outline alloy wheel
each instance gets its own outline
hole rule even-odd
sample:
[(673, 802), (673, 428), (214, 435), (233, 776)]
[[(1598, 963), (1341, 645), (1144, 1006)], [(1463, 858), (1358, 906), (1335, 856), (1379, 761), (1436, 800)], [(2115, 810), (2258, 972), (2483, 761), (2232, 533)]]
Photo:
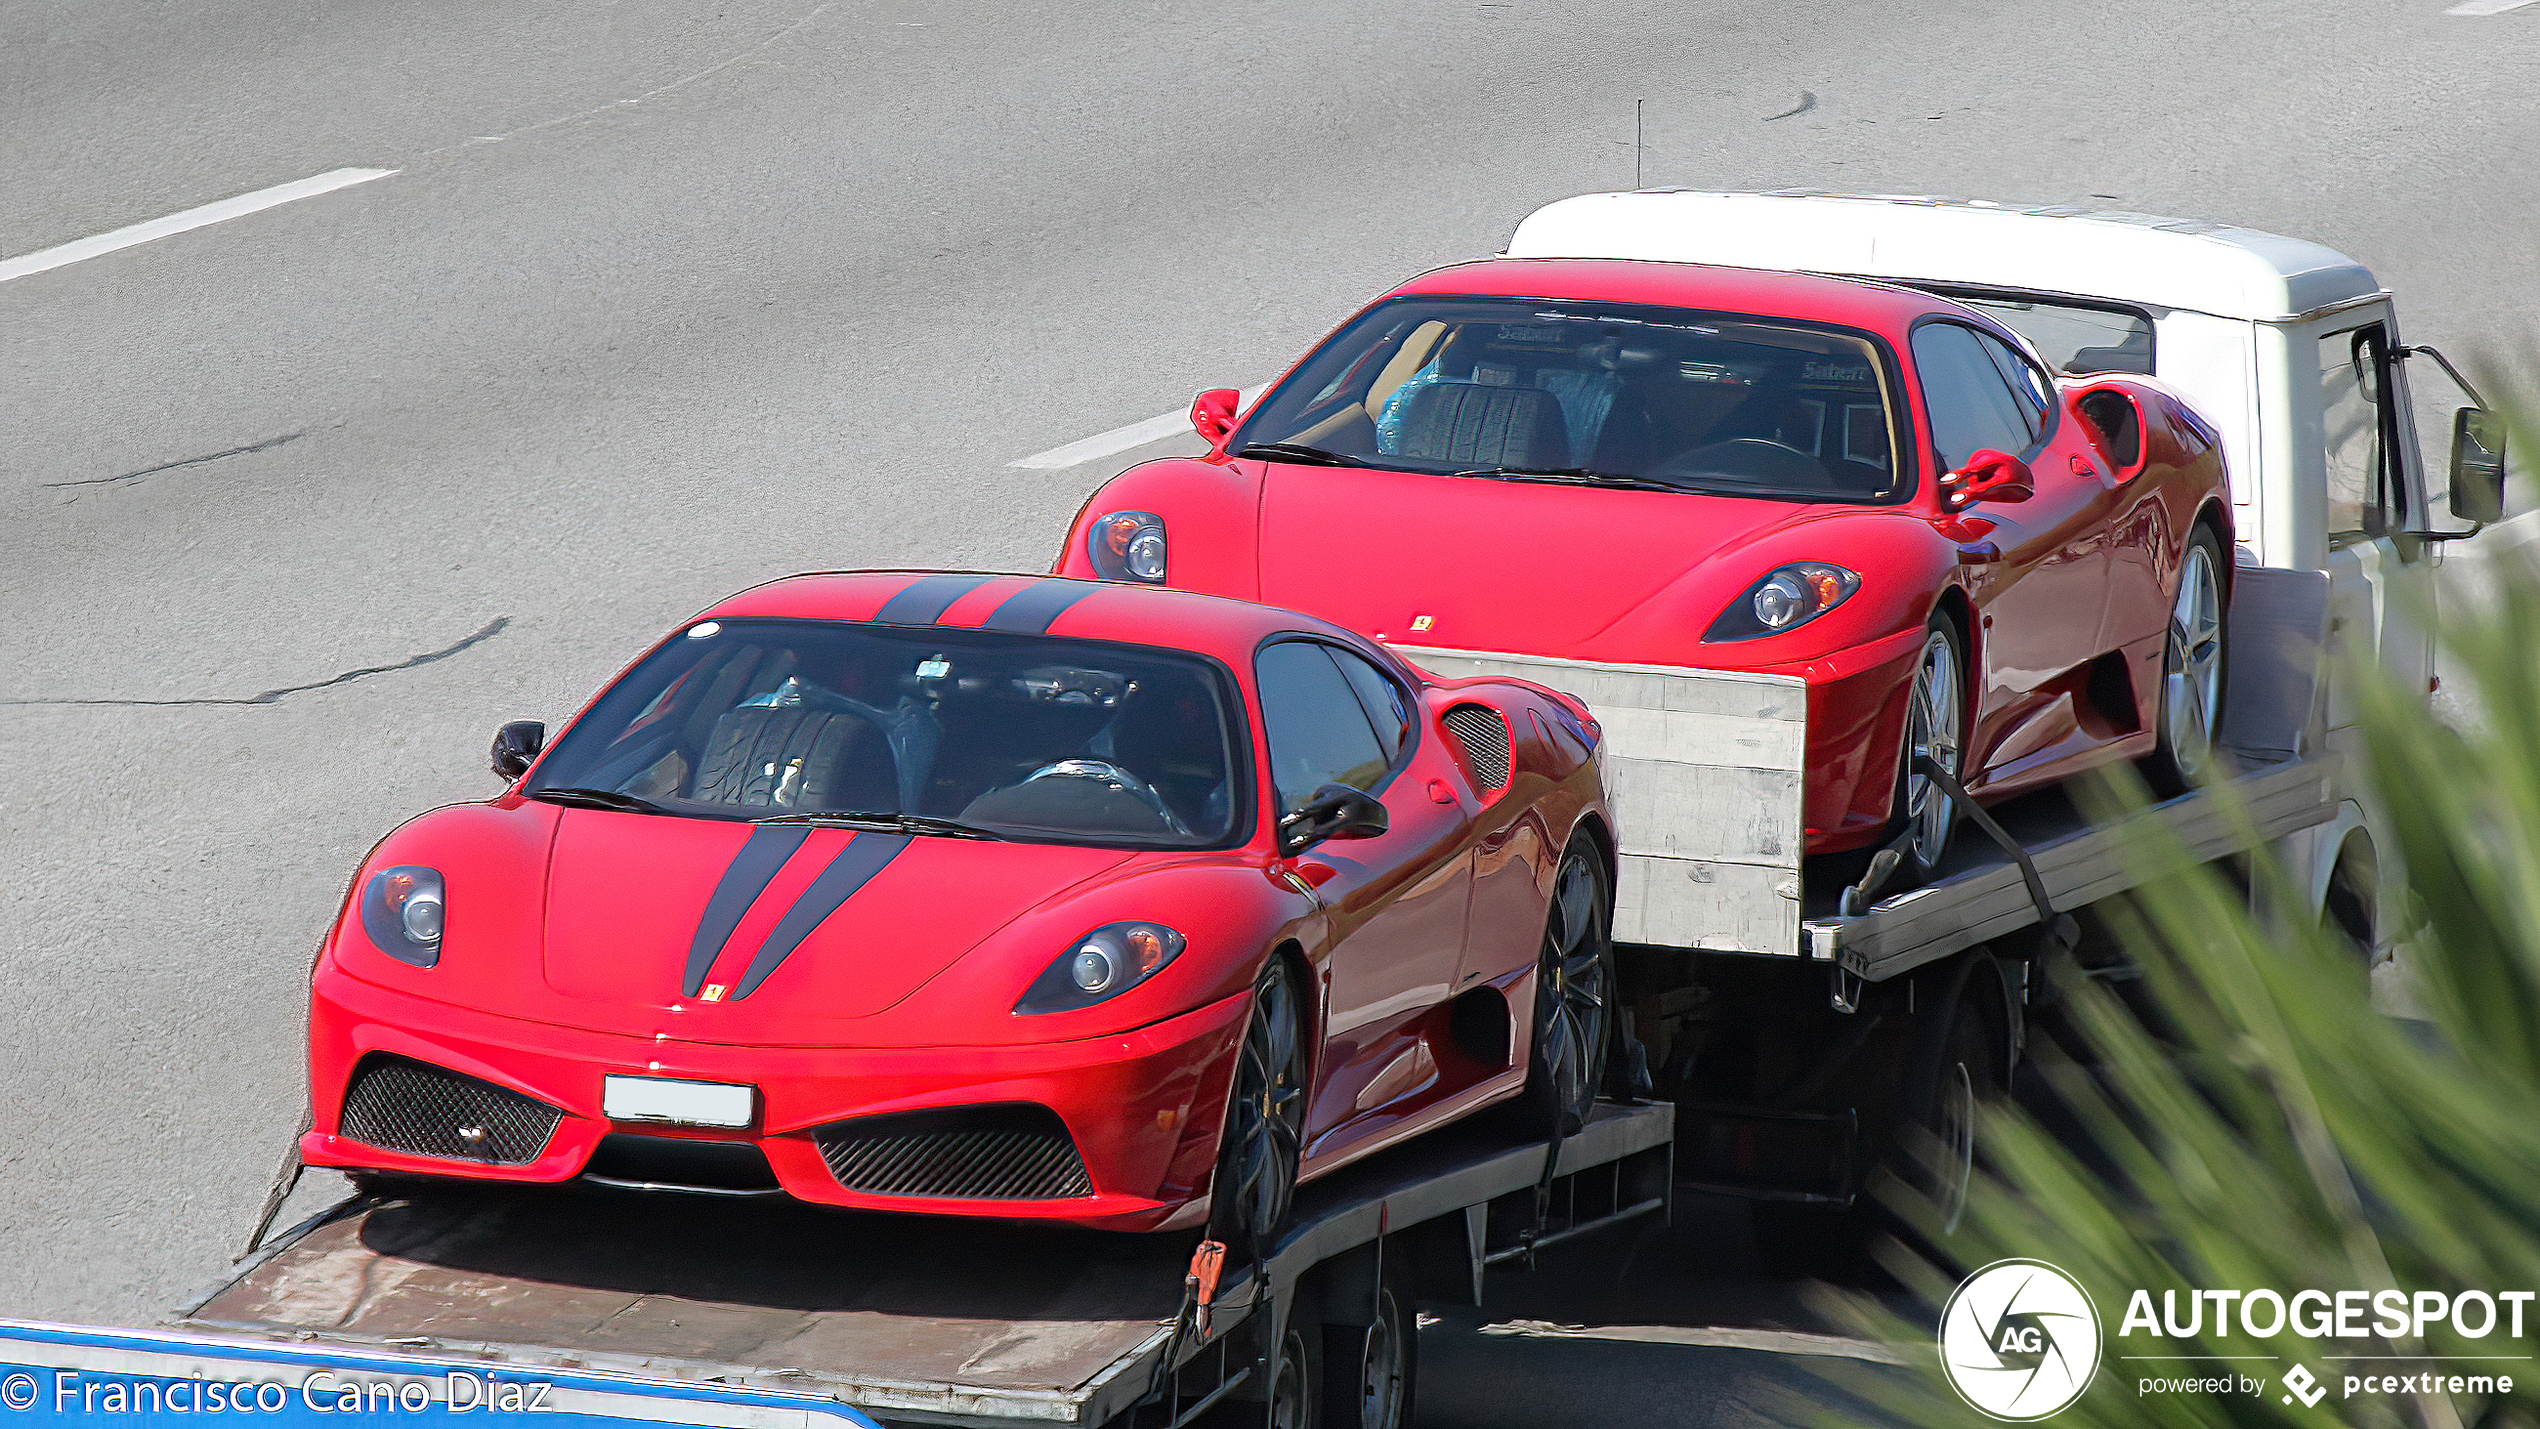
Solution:
[(1305, 1098), (1297, 996), (1287, 965), (1275, 961), (1257, 989), (1237, 1064), (1228, 1131), (1220, 1167), (1219, 1213), (1232, 1223), (1224, 1227), (1263, 1244), (1285, 1224), (1292, 1204), (1300, 1164)]
[(1955, 646), (1946, 633), (1935, 628), (1927, 636), (1916, 671), (1909, 704), (1905, 798), (1912, 862), (1924, 869), (1934, 868), (1949, 843), (1956, 816), (1953, 800), (1938, 784), (1911, 764), (1914, 756), (1928, 756), (1954, 776), (1960, 773), (1963, 699)]
[(1599, 875), (1587, 853), (1573, 852), (1563, 860), (1548, 926), (1536, 1000), (1536, 1060), (1546, 1079), (1551, 1103), (1565, 1133), (1584, 1123), (1602, 1081), (1610, 1034), (1612, 979)]
[(2164, 726), (2171, 758), (2181, 777), (2191, 782), (2201, 778), (2211, 758), (2215, 732), (2213, 724), (2220, 703), (2222, 670), (2223, 620), (2218, 578), (2209, 548), (2201, 543), (2191, 544), (2182, 563), (2178, 590), (2169, 624), (2164, 676)]

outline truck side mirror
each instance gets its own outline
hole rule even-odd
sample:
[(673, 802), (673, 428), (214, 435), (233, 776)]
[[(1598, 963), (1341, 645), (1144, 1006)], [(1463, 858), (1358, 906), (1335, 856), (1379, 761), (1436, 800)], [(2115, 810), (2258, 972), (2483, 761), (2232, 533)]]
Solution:
[(516, 780), (525, 772), (543, 748), (546, 729), (541, 721), (515, 721), (502, 726), (496, 733), (491, 749), (491, 769), (507, 781)]
[(1190, 421), (1195, 431), (1214, 446), (1222, 442), (1234, 425), (1234, 418), (1240, 404), (1241, 394), (1235, 389), (1213, 389), (1202, 393), (1195, 399), (1190, 412)]
[(2454, 517), (2484, 524), (2502, 520), (2504, 513), (2506, 427), (2496, 413), (2477, 407), (2463, 407), (2456, 411), (2450, 468), (2450, 506)]

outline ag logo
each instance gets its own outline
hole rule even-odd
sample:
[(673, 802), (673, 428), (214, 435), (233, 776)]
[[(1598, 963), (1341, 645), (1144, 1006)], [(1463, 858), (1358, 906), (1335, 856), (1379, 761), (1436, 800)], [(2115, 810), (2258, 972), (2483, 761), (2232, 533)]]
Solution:
[(1966, 1279), (1951, 1297), (1942, 1314), (1939, 1336), (1940, 1362), (1952, 1386), (1972, 1407), (1992, 1418), (2009, 1421), (2041, 1420), (2070, 1405), (2090, 1382), (2101, 1354), (2100, 1327), (2095, 1308), (2080, 1286), (2057, 1268), (2035, 1260), (2009, 1259), (1987, 1265)]

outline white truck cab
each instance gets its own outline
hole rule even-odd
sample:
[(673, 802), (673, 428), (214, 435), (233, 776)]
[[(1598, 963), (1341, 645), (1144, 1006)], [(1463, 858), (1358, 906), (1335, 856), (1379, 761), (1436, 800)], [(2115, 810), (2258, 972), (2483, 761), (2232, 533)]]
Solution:
[[(2436, 512), (2479, 523), (2500, 517), (2503, 431), (2477, 401), (2453, 415), (2448, 473), (2422, 460), (2409, 393), (2410, 357), (2429, 356), (2441, 370), (2415, 374), (2469, 389), (2437, 352), (2403, 345), (2391, 296), (2361, 263), (2313, 242), (2203, 221), (1925, 197), (1857, 196), (1797, 190), (1761, 194), (1662, 189), (1569, 197), (1533, 212), (1516, 227), (1505, 256), (1609, 258), (1706, 263), (1868, 278), (1934, 290), (1978, 308), (2029, 339), (2050, 367), (2149, 374), (2177, 391), (2216, 427), (2229, 465), (2236, 539), (2242, 564), (2329, 574), (2329, 627), (2341, 641), (2367, 638), (2387, 667), (2430, 688), (2434, 655), (2422, 622), (2434, 592), (2426, 575), (2432, 543), (2469, 533), (2437, 530)], [(2305, 834), (2316, 897), (2333, 906), (2338, 880), (2376, 880), (2364, 809), (2350, 796), (2337, 819)], [(2352, 742), (2353, 705), (2331, 684), (2320, 723), (2332, 752)], [(2387, 936), (2378, 926), (2363, 935), (2386, 957)]]

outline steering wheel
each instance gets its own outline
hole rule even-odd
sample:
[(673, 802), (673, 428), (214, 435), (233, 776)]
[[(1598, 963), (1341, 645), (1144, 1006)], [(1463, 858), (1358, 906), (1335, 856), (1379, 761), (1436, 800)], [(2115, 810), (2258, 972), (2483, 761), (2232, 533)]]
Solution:
[(1655, 474), (1663, 476), (1695, 476), (1704, 474), (1775, 481), (1820, 482), (1826, 479), (1826, 469), (1819, 460), (1784, 442), (1768, 438), (1747, 436), (1712, 443), (1677, 453), (1662, 463)]
[(1029, 774), (1019, 783), (1027, 784), (1046, 778), (1081, 778), (1097, 780), (1129, 794), (1144, 804), (1178, 837), (1191, 837), (1191, 831), (1150, 784), (1116, 764), (1094, 759), (1072, 758), (1047, 764)]

